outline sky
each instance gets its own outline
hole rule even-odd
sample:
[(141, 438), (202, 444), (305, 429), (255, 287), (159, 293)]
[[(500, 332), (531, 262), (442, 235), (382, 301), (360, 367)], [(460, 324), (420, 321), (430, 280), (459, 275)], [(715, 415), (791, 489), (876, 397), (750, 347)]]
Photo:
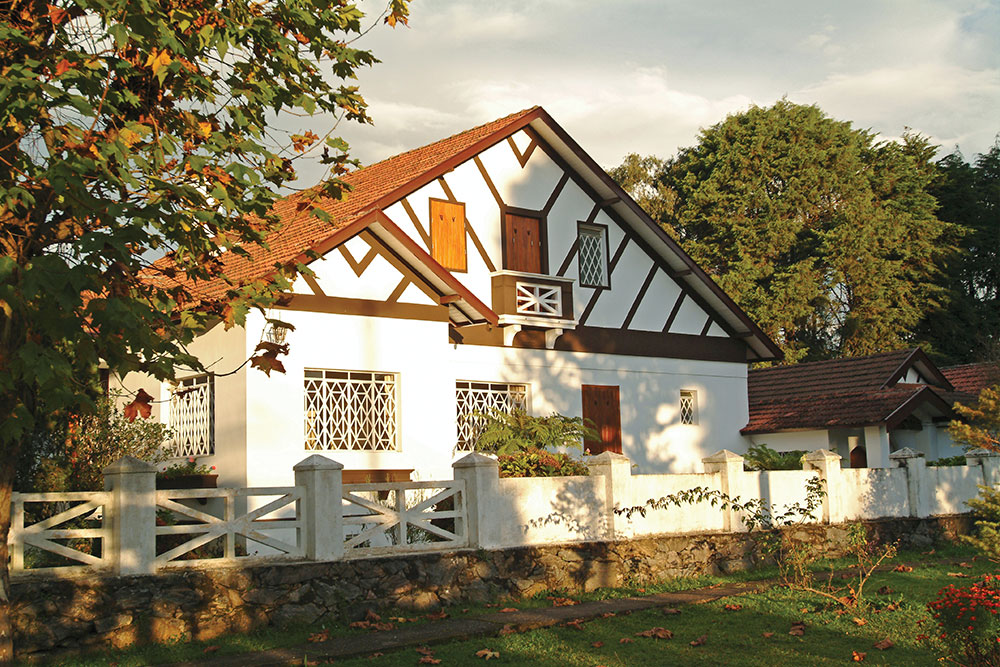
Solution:
[[(717, 0), (660, 1), (624, 0), (412, 0), (409, 27), (377, 26), (354, 44), (372, 51), (383, 62), (361, 73), (359, 82), (375, 126), (340, 125), (337, 132), (351, 143), (353, 155), (368, 164), (537, 104), (542, 106), (604, 167), (611, 168), (632, 152), (666, 158), (697, 142), (699, 131), (753, 105), (768, 106), (784, 96), (795, 103), (816, 104), (829, 115), (893, 140), (910, 127), (942, 146), (940, 157), (959, 147), (968, 160), (989, 149), (1000, 129), (1000, 0), (839, 0), (835, 2)], [(384, 8), (384, 0), (361, 0), (371, 20)]]

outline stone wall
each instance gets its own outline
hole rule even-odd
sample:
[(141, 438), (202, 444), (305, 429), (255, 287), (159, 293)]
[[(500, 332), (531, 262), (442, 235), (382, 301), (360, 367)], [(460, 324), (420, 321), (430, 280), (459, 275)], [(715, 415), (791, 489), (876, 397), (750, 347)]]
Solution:
[[(323, 617), (355, 621), (369, 608), (401, 607), (426, 610), (458, 602), (484, 600), (503, 595), (526, 597), (548, 590), (580, 591), (687, 575), (736, 571), (750, 566), (752, 544), (746, 534), (707, 533), (603, 542), (427, 554), (319, 563), (287, 563), (246, 567), (212, 567), (141, 576), (19, 579), (13, 585), (13, 618), (16, 650), (19, 655), (89, 645), (121, 647), (140, 643), (212, 639), (224, 633), (246, 631), (269, 624), (279, 626), (316, 621)], [(874, 534), (889, 540), (903, 539), (903, 546), (926, 548), (938, 539), (968, 531), (969, 516), (867, 521)], [(831, 544), (835, 554), (847, 536), (844, 525), (813, 525), (793, 528), (792, 539)]]

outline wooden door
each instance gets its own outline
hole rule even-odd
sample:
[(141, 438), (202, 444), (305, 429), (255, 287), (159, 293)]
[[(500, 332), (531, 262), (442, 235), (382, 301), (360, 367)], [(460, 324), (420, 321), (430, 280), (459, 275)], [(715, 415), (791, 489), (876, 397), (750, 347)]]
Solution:
[(607, 451), (622, 454), (620, 416), (620, 405), (619, 386), (582, 385), (582, 405), (583, 419), (592, 421), (599, 435), (600, 440), (585, 440), (583, 447), (592, 454), (598, 454)]
[(540, 230), (540, 220), (536, 218), (507, 214), (505, 221), (506, 266), (508, 270), (539, 274), (542, 272), (542, 254)]

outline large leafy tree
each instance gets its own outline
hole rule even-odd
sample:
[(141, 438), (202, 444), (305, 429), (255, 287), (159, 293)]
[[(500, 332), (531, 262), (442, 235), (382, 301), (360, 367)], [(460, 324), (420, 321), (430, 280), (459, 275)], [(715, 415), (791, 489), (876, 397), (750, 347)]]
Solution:
[(937, 301), (939, 290), (929, 282), (947, 249), (944, 236), (948, 226), (934, 216), (936, 203), (927, 188), (935, 175), (932, 146), (922, 137), (907, 133), (901, 143), (881, 142), (872, 134), (828, 117), (819, 108), (780, 101), (770, 108), (752, 107), (700, 132), (699, 143), (667, 161), (630, 156), (611, 174), (651, 206), (662, 224), (784, 350), (788, 361), (870, 353), (906, 345), (916, 324)]
[(989, 151), (980, 155), (969, 164), (958, 150), (946, 156), (937, 162), (939, 177), (931, 189), (940, 204), (938, 217), (956, 225), (963, 233), (956, 235), (955, 242), (962, 251), (950, 259), (939, 282), (948, 297), (941, 306), (928, 313), (918, 330), (922, 340), (944, 363), (961, 363), (979, 361), (1000, 361), (1000, 143), (995, 143)]
[[(268, 305), (298, 267), (275, 265), (273, 278), (247, 285), (224, 273), (219, 252), (245, 253), (279, 224), (270, 211), (276, 190), (295, 178), (294, 156), (320, 139), (313, 132), (280, 132), (289, 114), (368, 122), (364, 99), (350, 82), (358, 68), (376, 62), (373, 55), (350, 44), (364, 30), (362, 12), (347, 0), (0, 0), (0, 323), (0, 563), (6, 563), (12, 477), (20, 446), (52, 416), (83, 412), (92, 407), (88, 394), (101, 362), (117, 372), (139, 370), (168, 379), (177, 363), (198, 367), (184, 345), (213, 321), (240, 324), (249, 307)], [(0, 659), (10, 659), (9, 578), (4, 564), (0, 578)], [(336, 175), (348, 162), (345, 143), (328, 135), (324, 159)], [(229, 294), (215, 301), (199, 298), (200, 283), (226, 280)], [(406, 21), (406, 0), (390, 0), (386, 22)], [(319, 196), (341, 196), (335, 177), (314, 192)], [(151, 265), (149, 258), (167, 252), (173, 259)]]

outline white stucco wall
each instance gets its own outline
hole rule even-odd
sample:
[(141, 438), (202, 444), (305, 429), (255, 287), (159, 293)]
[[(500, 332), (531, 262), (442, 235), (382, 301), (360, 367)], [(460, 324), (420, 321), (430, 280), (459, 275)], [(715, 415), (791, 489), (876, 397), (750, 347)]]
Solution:
[[(623, 451), (643, 472), (700, 471), (702, 458), (724, 447), (742, 451), (743, 440), (738, 431), (747, 421), (745, 364), (449, 344), (446, 323), (285, 311), (280, 316), (297, 328), (287, 336), (291, 351), (283, 360), (287, 373), (267, 376), (254, 370), (247, 375), (247, 430), (248, 480), (251, 485), (277, 485), (290, 483), (292, 466), (310, 454), (304, 447), (304, 368), (398, 372), (400, 449), (389, 452), (322, 451), (350, 469), (415, 469), (420, 479), (450, 478), (456, 435), (455, 380), (522, 382), (528, 384), (532, 415), (558, 413), (578, 417), (582, 410), (581, 384), (620, 385)], [(679, 424), (679, 390), (690, 389), (698, 391), (698, 425)], [(264, 327), (259, 315), (250, 315), (251, 332)]]
[(831, 448), (827, 430), (803, 430), (798, 431), (764, 434), (756, 434), (749, 437), (750, 442), (755, 445), (763, 444), (776, 451), (782, 452), (799, 450), (810, 451)]

